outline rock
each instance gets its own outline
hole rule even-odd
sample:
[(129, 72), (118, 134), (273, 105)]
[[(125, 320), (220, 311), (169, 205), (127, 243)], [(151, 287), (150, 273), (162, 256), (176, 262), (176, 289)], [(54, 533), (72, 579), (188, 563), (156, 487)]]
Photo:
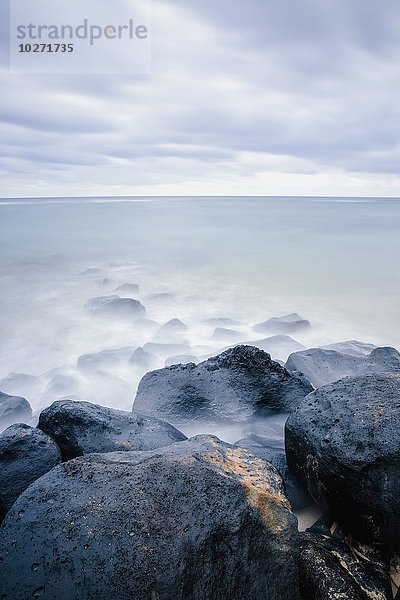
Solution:
[(313, 348), (299, 352), (290, 355), (285, 365), (286, 369), (290, 371), (297, 371), (302, 372), (315, 387), (319, 387), (346, 377), (355, 375), (382, 372), (400, 372), (400, 353), (393, 348), (376, 348), (368, 356), (359, 356), (343, 354), (333, 350), (326, 350), (318, 348)]
[(157, 359), (155, 356), (147, 352), (141, 347), (138, 347), (132, 354), (129, 360), (130, 363), (136, 366), (143, 368), (150, 368), (151, 366)]
[(151, 303), (164, 304), (168, 304), (173, 301), (175, 300), (175, 296), (173, 294), (169, 293), (158, 293), (154, 294), (151, 294), (147, 296), (146, 297), (146, 301), (150, 301)]
[(197, 362), (198, 358), (194, 355), (187, 355), (183, 354), (185, 355), (179, 355), (168, 357), (165, 362), (165, 366), (167, 367), (172, 365), (181, 364), (186, 364), (191, 362), (193, 363)]
[(72, 395), (79, 395), (80, 388), (77, 379), (69, 375), (63, 375), (59, 374), (54, 376), (47, 385), (42, 396), (42, 401), (52, 401), (59, 398), (63, 396)]
[(89, 277), (93, 277), (97, 278), (104, 274), (104, 270), (100, 268), (97, 268), (94, 267), (86, 269), (85, 270), (79, 273), (79, 276)]
[(138, 450), (152, 450), (187, 438), (182, 433), (167, 423), (159, 420), (82, 401), (73, 401), (67, 399), (55, 402), (40, 414), (38, 427), (53, 438), (58, 444), (61, 450), (63, 461), (94, 452), (101, 453), (117, 451)]
[(118, 286), (115, 291), (119, 294), (138, 294), (139, 292), (139, 284), (125, 283)]
[(0, 389), (8, 394), (31, 399), (40, 396), (44, 388), (44, 384), (39, 377), (22, 373), (11, 373), (0, 381)]
[(134, 321), (133, 326), (141, 332), (145, 332), (148, 334), (153, 333), (160, 328), (160, 324), (155, 321), (151, 319), (143, 318), (139, 318)]
[(287, 420), (285, 428), (285, 442), (289, 468), (308, 489), (313, 498), (325, 508), (330, 510), (333, 516), (360, 541), (381, 543), (396, 546), (400, 541), (400, 375), (382, 373), (347, 378), (320, 388), (309, 395)]
[(82, 371), (93, 371), (113, 368), (129, 360), (135, 350), (135, 347), (130, 346), (116, 349), (109, 349), (94, 353), (85, 354), (79, 357), (77, 363), (77, 368)]
[(178, 343), (163, 343), (149, 342), (144, 344), (143, 348), (147, 353), (153, 354), (157, 356), (166, 357), (170, 355), (179, 354), (186, 354), (190, 352), (190, 345), (187, 340), (183, 340)]
[(198, 437), (151, 452), (117, 452), (85, 456), (60, 465), (37, 481), (21, 495), (5, 519), (1, 533), (0, 572), (5, 600), (20, 600), (41, 595), (44, 600), (110, 600), (152, 599), (219, 600), (253, 600), (258, 597), (267, 600), (299, 600), (297, 578), (298, 539), (297, 523), (284, 494), (280, 476), (274, 468), (245, 450), (233, 447), (210, 436)]
[(112, 300), (120, 299), (120, 295), (110, 295), (106, 296), (101, 296), (92, 298), (88, 300), (84, 306), (84, 309), (88, 312), (92, 312), (99, 307), (104, 304), (106, 304)]
[(240, 325), (239, 321), (233, 319), (222, 317), (218, 317), (220, 318), (212, 318), (204, 320), (204, 324), (214, 327), (223, 327)]
[(278, 470), (284, 482), (286, 494), (291, 504), (292, 510), (296, 511), (301, 510), (313, 504), (313, 500), (308, 493), (304, 486), (289, 471), (286, 459), (285, 449), (275, 446), (272, 440), (252, 434), (235, 442), (235, 446), (248, 449), (254, 454), (275, 466)]
[(130, 298), (113, 298), (103, 302), (92, 308), (92, 314), (96, 316), (107, 316), (121, 318), (132, 318), (142, 316), (146, 313), (145, 307), (137, 300)]
[(61, 461), (61, 453), (55, 442), (47, 435), (38, 429), (29, 426), (25, 424), (13, 424), (0, 434), (0, 523), (6, 514), (20, 494), (34, 481), (46, 473)]
[(32, 410), (28, 401), (22, 397), (9, 395), (0, 391), (0, 430), (4, 429), (13, 424), (19, 422), (28, 422), (32, 417)]
[(239, 332), (231, 329), (219, 327), (217, 327), (214, 331), (212, 337), (212, 339), (217, 340), (236, 340), (241, 338), (244, 336)]
[(140, 381), (133, 410), (152, 416), (158, 416), (174, 424), (190, 423), (194, 420), (213, 423), (228, 422), (246, 422), (274, 411), (289, 411), (294, 409), (312, 388), (302, 375), (293, 375), (272, 360), (268, 354), (256, 348), (247, 346), (238, 346), (199, 364), (175, 365), (148, 373)]
[(289, 355), (294, 352), (305, 349), (305, 347), (291, 337), (286, 335), (276, 335), (261, 339), (244, 342), (244, 345), (254, 346), (263, 350), (271, 355), (274, 360), (280, 359), (286, 361)]
[(253, 326), (253, 330), (259, 333), (288, 334), (310, 330), (311, 327), (309, 321), (302, 319), (297, 313), (293, 313), (280, 317), (273, 317), (262, 323), (257, 324)]
[(299, 580), (302, 600), (391, 600), (392, 597), (388, 564), (382, 557), (378, 551), (362, 545), (355, 540), (349, 539), (331, 519), (323, 518), (301, 535), (301, 549), (299, 565)]
[(364, 356), (370, 354), (377, 346), (368, 343), (360, 342), (356, 340), (351, 340), (322, 346), (319, 347), (328, 350), (334, 350), (345, 354), (349, 354), (355, 356)]
[(167, 322), (160, 328), (159, 333), (165, 334), (165, 333), (169, 334), (180, 333), (187, 331), (187, 326), (179, 319), (176, 318), (172, 319)]

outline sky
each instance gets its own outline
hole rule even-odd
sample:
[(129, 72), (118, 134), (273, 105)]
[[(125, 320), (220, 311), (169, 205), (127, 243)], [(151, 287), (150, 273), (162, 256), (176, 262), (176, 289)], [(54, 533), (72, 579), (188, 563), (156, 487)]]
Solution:
[[(152, 0), (152, 67), (149, 75), (39, 75), (10, 73), (8, 65), (8, 19), (3, 2), (1, 23), (0, 166), (1, 197), (148, 195), (279, 195), (400, 196), (400, 6), (398, 0)], [(115, 0), (116, 15), (120, 3), (128, 4), (133, 0)]]

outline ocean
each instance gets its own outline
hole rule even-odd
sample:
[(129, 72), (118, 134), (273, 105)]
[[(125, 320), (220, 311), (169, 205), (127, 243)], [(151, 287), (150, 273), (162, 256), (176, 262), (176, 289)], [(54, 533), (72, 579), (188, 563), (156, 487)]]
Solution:
[[(311, 322), (311, 329), (291, 336), (306, 348), (352, 339), (379, 345), (400, 347), (399, 309), (400, 199), (393, 198), (239, 197), (107, 197), (91, 198), (0, 199), (1, 286), (0, 313), (1, 324), (0, 379), (27, 390), (31, 404), (36, 412), (60, 396), (71, 396), (130, 411), (142, 371), (126, 362), (126, 354), (157, 337), (157, 327), (176, 317), (189, 328), (178, 338), (189, 354), (199, 360), (222, 351), (233, 342), (213, 338), (214, 327), (205, 321), (218, 318), (230, 319), (228, 328), (235, 330), (241, 343), (263, 337), (253, 331), (253, 325), (273, 317), (295, 312)], [(139, 294), (120, 294), (137, 298), (146, 306), (148, 322), (94, 318), (84, 306), (90, 298), (118, 294), (115, 289), (123, 283), (139, 284)], [(91, 372), (76, 367), (80, 355), (121, 348), (124, 357)], [(22, 381), (10, 374), (24, 374), (39, 378)], [(164, 367), (166, 356), (158, 356), (154, 367)], [(171, 296), (151, 298), (160, 292)], [(286, 360), (283, 351), (274, 358)]]

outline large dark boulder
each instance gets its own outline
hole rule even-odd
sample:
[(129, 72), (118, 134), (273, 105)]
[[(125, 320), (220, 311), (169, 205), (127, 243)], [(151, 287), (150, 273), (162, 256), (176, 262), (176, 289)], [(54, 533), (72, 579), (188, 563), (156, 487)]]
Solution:
[(328, 509), (344, 527), (362, 541), (382, 543), (396, 546), (400, 544), (400, 374), (372, 374), (366, 376), (350, 377), (320, 388), (309, 395), (287, 420), (285, 428), (286, 450), (289, 468), (307, 486), (310, 493), (319, 504)]
[(253, 330), (259, 333), (284, 334), (288, 334), (295, 333), (310, 329), (310, 325), (309, 321), (304, 319), (296, 313), (292, 313), (281, 317), (273, 317), (262, 323), (257, 324), (253, 326)]
[(197, 365), (190, 363), (183, 365), (175, 365), (148, 373), (141, 379), (133, 407), (133, 411), (162, 418), (174, 424), (191, 423), (195, 420), (205, 422), (245, 422), (266, 414), (271, 411), (292, 411), (313, 388), (302, 375), (291, 374), (280, 365), (272, 360), (268, 354), (254, 347), (246, 346), (238, 346)]
[(22, 397), (9, 395), (0, 391), (0, 431), (15, 423), (20, 422), (28, 422), (32, 417), (32, 410), (28, 401)]
[(362, 545), (356, 540), (349, 538), (337, 525), (327, 518), (323, 518), (301, 535), (301, 549), (299, 565), (299, 580), (302, 600), (391, 600), (392, 596), (388, 563), (376, 549)]
[(55, 442), (47, 435), (40, 430), (24, 424), (14, 424), (0, 434), (0, 521), (2, 520), (20, 494), (34, 481), (43, 475), (61, 461), (61, 453)]
[(0, 537), (0, 576), (4, 600), (20, 600), (39, 596), (44, 600), (132, 600), (142, 598), (148, 600), (253, 600), (258, 597), (267, 600), (298, 600), (297, 576), (298, 540), (297, 522), (285, 497), (280, 476), (274, 468), (245, 450), (228, 445), (211, 436), (198, 437), (151, 452), (118, 452), (85, 456), (60, 465), (32, 485), (17, 501), (5, 519)]
[(287, 463), (285, 449), (280, 447), (272, 440), (251, 433), (250, 435), (235, 442), (235, 446), (247, 449), (264, 460), (270, 463), (277, 468), (284, 482), (286, 494), (294, 511), (298, 511), (314, 504), (313, 500), (308, 493), (306, 489), (289, 470)]
[(40, 413), (38, 427), (53, 438), (58, 444), (61, 449), (63, 460), (69, 460), (76, 457), (95, 452), (102, 453), (117, 451), (142, 450), (152, 450), (179, 441), (185, 440), (186, 436), (172, 426), (160, 420), (105, 407), (87, 402), (66, 399), (57, 401)]
[(348, 376), (382, 372), (400, 372), (400, 354), (396, 349), (387, 347), (373, 349), (368, 355), (345, 354), (334, 350), (328, 350), (320, 348), (313, 348), (291, 354), (284, 366), (290, 371), (298, 371), (303, 373), (316, 388), (338, 380)]

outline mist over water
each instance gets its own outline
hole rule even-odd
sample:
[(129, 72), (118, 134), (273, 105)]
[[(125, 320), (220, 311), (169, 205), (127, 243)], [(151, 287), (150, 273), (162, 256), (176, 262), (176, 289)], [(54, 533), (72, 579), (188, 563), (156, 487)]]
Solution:
[[(292, 336), (307, 348), (352, 339), (400, 348), (399, 313), (400, 278), (396, 260), (400, 254), (400, 203), (399, 199), (293, 198), (95, 198), (0, 200), (1, 288), (0, 310), (1, 328), (0, 375), (2, 392), (24, 394), (36, 412), (64, 395), (130, 411), (140, 377), (148, 370), (127, 360), (136, 348), (153, 341), (175, 343), (186, 349), (178, 354), (195, 355), (199, 361), (235, 343), (267, 337), (252, 330), (252, 326), (271, 317), (296, 312), (311, 322), (312, 329)], [(127, 318), (95, 317), (84, 306), (91, 298), (115, 294), (140, 300), (146, 308), (146, 317), (157, 324)], [(237, 322), (225, 326), (238, 332), (236, 341), (212, 338), (216, 324), (206, 324), (204, 320), (223, 317)], [(92, 368), (76, 367), (79, 356), (114, 349), (124, 349)], [(172, 318), (179, 318), (189, 329), (181, 333), (157, 335), (159, 327)], [(231, 442), (240, 437), (243, 431), (217, 428), (214, 432)], [(121, 293), (115, 289), (125, 283), (139, 284), (139, 293)], [(151, 368), (163, 367), (171, 354), (162, 352), (154, 358)], [(11, 373), (33, 375), (40, 379), (15, 382)], [(172, 297), (150, 298), (159, 293), (169, 293)], [(272, 358), (285, 359), (284, 352)], [(283, 427), (276, 421), (270, 427)]]

